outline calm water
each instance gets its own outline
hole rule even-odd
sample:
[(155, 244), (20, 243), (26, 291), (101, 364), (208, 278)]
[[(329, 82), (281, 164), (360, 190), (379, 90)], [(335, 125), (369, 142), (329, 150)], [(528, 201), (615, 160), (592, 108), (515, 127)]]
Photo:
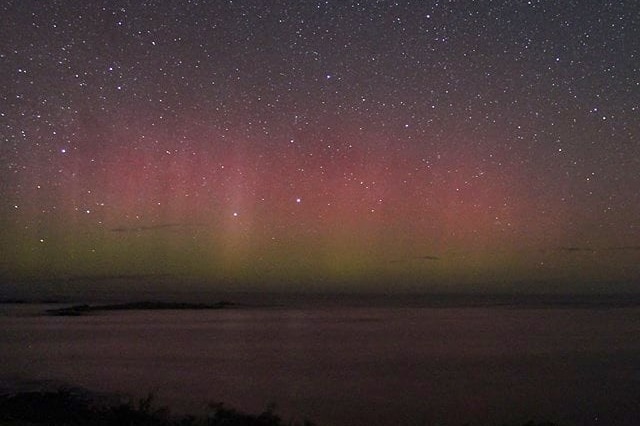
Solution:
[(613, 308), (456, 307), (348, 306), (308, 304), (298, 308), (259, 308), (213, 311), (182, 311), (114, 312), (84, 317), (53, 317), (28, 315), (28, 310), (41, 310), (42, 306), (0, 306), (0, 376), (4, 381), (17, 379), (58, 380), (95, 390), (142, 395), (155, 390), (161, 402), (180, 410), (201, 411), (208, 401), (222, 401), (239, 409), (258, 412), (271, 402), (277, 402), (277, 411), (285, 417), (308, 418), (322, 425), (462, 424), (469, 421), (478, 424), (531, 419), (547, 419), (565, 424), (596, 425), (638, 425), (640, 421), (640, 307)]

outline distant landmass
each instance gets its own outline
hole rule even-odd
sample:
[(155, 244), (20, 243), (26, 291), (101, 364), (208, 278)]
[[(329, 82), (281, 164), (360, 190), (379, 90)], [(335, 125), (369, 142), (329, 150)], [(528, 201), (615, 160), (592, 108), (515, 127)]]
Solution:
[(239, 307), (240, 305), (231, 302), (223, 301), (212, 304), (195, 303), (159, 302), (146, 301), (141, 302), (136, 302), (117, 304), (93, 305), (84, 304), (61, 308), (52, 309), (46, 310), (47, 314), (54, 316), (80, 316), (96, 312), (111, 311), (142, 310), (214, 310)]

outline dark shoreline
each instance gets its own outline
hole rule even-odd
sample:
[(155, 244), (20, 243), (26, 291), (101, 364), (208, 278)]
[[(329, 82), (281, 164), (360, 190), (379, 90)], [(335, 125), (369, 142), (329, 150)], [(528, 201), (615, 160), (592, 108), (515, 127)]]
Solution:
[[(87, 425), (104, 426), (119, 426), (123, 425), (134, 426), (312, 426), (316, 424), (308, 420), (283, 420), (276, 412), (276, 406), (272, 404), (266, 407), (264, 411), (258, 414), (249, 414), (240, 412), (221, 403), (208, 403), (208, 413), (204, 415), (172, 415), (169, 407), (157, 406), (153, 393), (136, 400), (129, 398), (125, 401), (121, 399), (115, 402), (98, 399), (92, 396), (90, 392), (79, 388), (62, 388), (54, 391), (28, 391), (0, 394), (0, 426), (83, 426)], [(559, 426), (559, 424), (545, 421), (541, 422), (529, 421), (525, 423), (508, 423), (500, 426)]]

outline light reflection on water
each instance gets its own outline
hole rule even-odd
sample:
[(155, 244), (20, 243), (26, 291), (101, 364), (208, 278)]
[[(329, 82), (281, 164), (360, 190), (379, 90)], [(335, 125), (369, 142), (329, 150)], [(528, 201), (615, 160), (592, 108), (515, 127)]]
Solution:
[(640, 320), (640, 308), (601, 309), (468, 307), (454, 308), (308, 306), (301, 308), (255, 308), (208, 311), (120, 311), (82, 317), (0, 316), (0, 377), (59, 380), (100, 391), (125, 392), (139, 396), (155, 390), (162, 402), (180, 410), (200, 411), (208, 401), (222, 401), (238, 409), (256, 412), (275, 401), (283, 417), (309, 418), (322, 425), (422, 424), (428, 422), (451, 424), (515, 421), (536, 418), (571, 424), (633, 424), (633, 418), (640, 418)]

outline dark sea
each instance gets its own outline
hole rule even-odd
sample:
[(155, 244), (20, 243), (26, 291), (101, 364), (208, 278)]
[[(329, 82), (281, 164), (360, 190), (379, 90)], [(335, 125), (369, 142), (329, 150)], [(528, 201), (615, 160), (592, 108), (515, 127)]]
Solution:
[(428, 296), (397, 296), (329, 295), (315, 296), (239, 294), (222, 296), (242, 304), (237, 308), (213, 310), (116, 311), (73, 317), (43, 315), (44, 310), (64, 304), (0, 304), (0, 388), (4, 391), (40, 384), (63, 383), (102, 393), (124, 393), (138, 398), (154, 391), (159, 402), (177, 412), (205, 412), (208, 402), (222, 402), (242, 411), (259, 412), (272, 402), (284, 419), (308, 419), (320, 425), (488, 425), (547, 420), (563, 425), (640, 425), (640, 301), (637, 296), (598, 297)]

